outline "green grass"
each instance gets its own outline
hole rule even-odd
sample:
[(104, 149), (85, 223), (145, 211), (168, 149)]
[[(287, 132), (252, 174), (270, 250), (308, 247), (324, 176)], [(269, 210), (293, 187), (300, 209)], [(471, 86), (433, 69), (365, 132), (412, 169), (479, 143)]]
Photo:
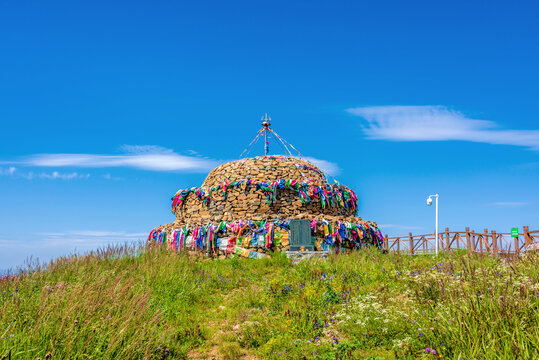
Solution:
[(539, 358), (539, 258), (533, 255), (513, 261), (459, 254), (445, 254), (438, 257), (386, 254), (370, 249), (346, 255), (335, 255), (326, 260), (314, 259), (294, 265), (280, 254), (261, 260), (237, 258), (215, 261), (177, 255), (161, 249), (137, 249), (117, 248), (104, 250), (86, 256), (61, 258), (41, 269), (0, 280), (0, 355), (17, 359), (213, 359), (398, 359), (432, 359), (436, 358), (481, 359)]

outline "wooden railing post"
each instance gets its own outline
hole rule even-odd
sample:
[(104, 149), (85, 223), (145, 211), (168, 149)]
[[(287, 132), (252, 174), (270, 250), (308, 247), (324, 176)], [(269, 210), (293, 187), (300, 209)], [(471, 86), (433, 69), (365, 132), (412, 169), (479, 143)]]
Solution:
[(485, 244), (485, 252), (487, 252), (489, 247), (488, 246), (488, 229), (486, 228), (485, 227), (484, 232), (483, 240)]
[(389, 249), (388, 239), (388, 235), (386, 234), (384, 238), (384, 249), (387, 250)]
[(397, 244), (397, 252), (400, 253), (400, 238), (398, 237), (396, 238)]
[(470, 232), (469, 227), (467, 227), (465, 228), (466, 234), (467, 246), (467, 250), (468, 252), (472, 251), (470, 237)]
[(412, 256), (414, 254), (413, 237), (411, 231), (409, 234), (409, 240), (410, 252)]
[(526, 248), (530, 245), (532, 244), (532, 239), (529, 233), (529, 228), (528, 226), (524, 226), (523, 228), (525, 244)]
[(446, 240), (446, 250), (448, 250), (449, 251), (451, 247), (449, 231), (449, 228), (447, 227), (445, 228)]
[(518, 236), (514, 238), (515, 252), (516, 256), (519, 256), (520, 252), (520, 245), (519, 238)]
[(491, 233), (492, 235), (492, 247), (493, 253), (494, 255), (498, 255), (498, 243), (496, 231), (493, 230)]

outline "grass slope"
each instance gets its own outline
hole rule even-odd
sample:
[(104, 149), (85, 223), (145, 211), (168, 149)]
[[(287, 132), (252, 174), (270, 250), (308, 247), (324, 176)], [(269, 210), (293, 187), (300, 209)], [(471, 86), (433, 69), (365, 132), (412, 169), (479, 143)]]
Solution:
[(0, 355), (14, 359), (213, 359), (358, 359), (433, 358), (484, 359), (539, 358), (538, 307), (538, 256), (529, 256), (518, 261), (506, 262), (496, 258), (450, 254), (439, 256), (405, 256), (386, 254), (370, 249), (347, 255), (335, 255), (326, 260), (313, 259), (294, 265), (282, 255), (260, 260), (237, 258), (215, 261), (185, 257), (159, 249), (123, 249), (117, 248), (79, 257), (60, 258), (47, 267), (18, 276), (4, 276), (0, 282)]

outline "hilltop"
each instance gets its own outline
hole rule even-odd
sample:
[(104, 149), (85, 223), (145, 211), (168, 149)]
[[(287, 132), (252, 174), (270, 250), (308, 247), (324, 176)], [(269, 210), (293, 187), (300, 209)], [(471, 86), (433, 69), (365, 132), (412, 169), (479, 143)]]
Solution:
[(281, 253), (262, 259), (237, 258), (210, 260), (181, 255), (161, 249), (131, 248), (110, 248), (87, 255), (59, 258), (45, 268), (15, 276), (4, 276), (0, 282), (0, 354), (15, 359), (239, 359), (337, 359), (454, 358), (477, 359), (537, 358), (539, 345), (538, 286), (539, 258), (533, 255), (511, 262), (488, 256), (479, 257), (452, 253), (437, 257), (384, 254), (375, 249), (366, 249), (346, 255), (333, 255), (326, 259), (310, 259), (294, 264)]

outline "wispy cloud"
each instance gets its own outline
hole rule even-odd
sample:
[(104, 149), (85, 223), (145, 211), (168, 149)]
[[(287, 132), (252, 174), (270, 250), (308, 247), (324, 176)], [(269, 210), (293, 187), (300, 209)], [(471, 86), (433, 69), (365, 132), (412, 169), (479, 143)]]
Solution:
[(140, 233), (124, 231), (106, 230), (68, 230), (57, 232), (41, 232), (35, 233), (28, 239), (20, 239), (20, 237), (0, 237), (0, 250), (27, 249), (34, 251), (37, 249), (55, 250), (58, 255), (64, 254), (75, 249), (78, 251), (85, 251), (94, 250), (100, 247), (111, 245), (116, 245), (128, 243), (133, 244), (143, 241), (148, 237), (148, 233)]
[(6, 169), (0, 168), (0, 175), (6, 175), (11, 176), (15, 174), (16, 170), (16, 168), (12, 166)]
[(158, 146), (138, 145), (125, 145), (121, 147), (124, 154), (118, 155), (86, 154), (72, 154), (68, 153), (54, 154), (34, 154), (11, 161), (1, 161), (0, 164), (10, 164), (22, 166), (49, 167), (68, 167), (91, 168), (128, 167), (146, 170), (157, 171), (177, 171), (204, 172), (216, 166), (220, 162), (196, 156), (188, 156), (177, 154), (173, 150), (164, 148)]
[(90, 176), (90, 174), (81, 174), (76, 172), (68, 173), (61, 173), (57, 171), (53, 171), (52, 173), (44, 173), (46, 172), (36, 173), (30, 172), (21, 176), (30, 180), (35, 179), (52, 179), (50, 180), (58, 179), (62, 180), (83, 179), (88, 179)]
[(30, 258), (39, 258), (41, 262), (47, 262), (55, 257), (73, 254), (81, 254), (111, 245), (121, 245), (126, 244), (135, 245), (145, 241), (148, 235), (147, 233), (141, 233), (125, 231), (111, 230), (71, 230), (55, 232), (42, 232), (24, 235), (22, 234), (16, 234), (9, 236), (0, 234), (0, 264), (6, 269), (11, 267), (16, 268), (23, 264)]
[(529, 205), (529, 202), (493, 202), (491, 203), (484, 204), (487, 206), (500, 207), (520, 207), (524, 206)]
[(347, 109), (348, 113), (361, 117), (367, 122), (362, 127), (368, 138), (398, 141), (437, 141), (458, 140), (493, 144), (521, 146), (539, 151), (539, 130), (518, 130), (502, 129), (494, 121), (471, 119), (459, 112), (442, 106), (375, 106), (373, 107), (359, 107)]
[(8, 169), (4, 169), (0, 168), (0, 176), (9, 176), (15, 178), (22, 178), (30, 180), (37, 179), (45, 179), (54, 180), (58, 179), (63, 180), (82, 179), (86, 179), (90, 177), (90, 174), (82, 174), (77, 172), (67, 173), (62, 173), (55, 171), (49, 173), (45, 172), (23, 172), (19, 171), (14, 167), (9, 167)]
[(113, 175), (106, 173), (108, 174), (105, 174), (101, 175), (102, 178), (108, 180), (118, 181), (125, 180), (125, 178), (113, 176)]
[(329, 175), (334, 176), (338, 175), (340, 173), (340, 169), (338, 165), (335, 163), (324, 160), (311, 157), (304, 157), (304, 159), (314, 164), (315, 165), (325, 173)]
[(146, 238), (149, 235), (145, 233), (137, 233), (122, 231), (100, 230), (67, 230), (69, 231), (55, 232), (43, 232), (35, 234), (35, 238), (37, 238), (40, 245), (55, 246), (66, 246), (75, 245), (80, 248), (90, 249), (111, 244), (133, 243)]

